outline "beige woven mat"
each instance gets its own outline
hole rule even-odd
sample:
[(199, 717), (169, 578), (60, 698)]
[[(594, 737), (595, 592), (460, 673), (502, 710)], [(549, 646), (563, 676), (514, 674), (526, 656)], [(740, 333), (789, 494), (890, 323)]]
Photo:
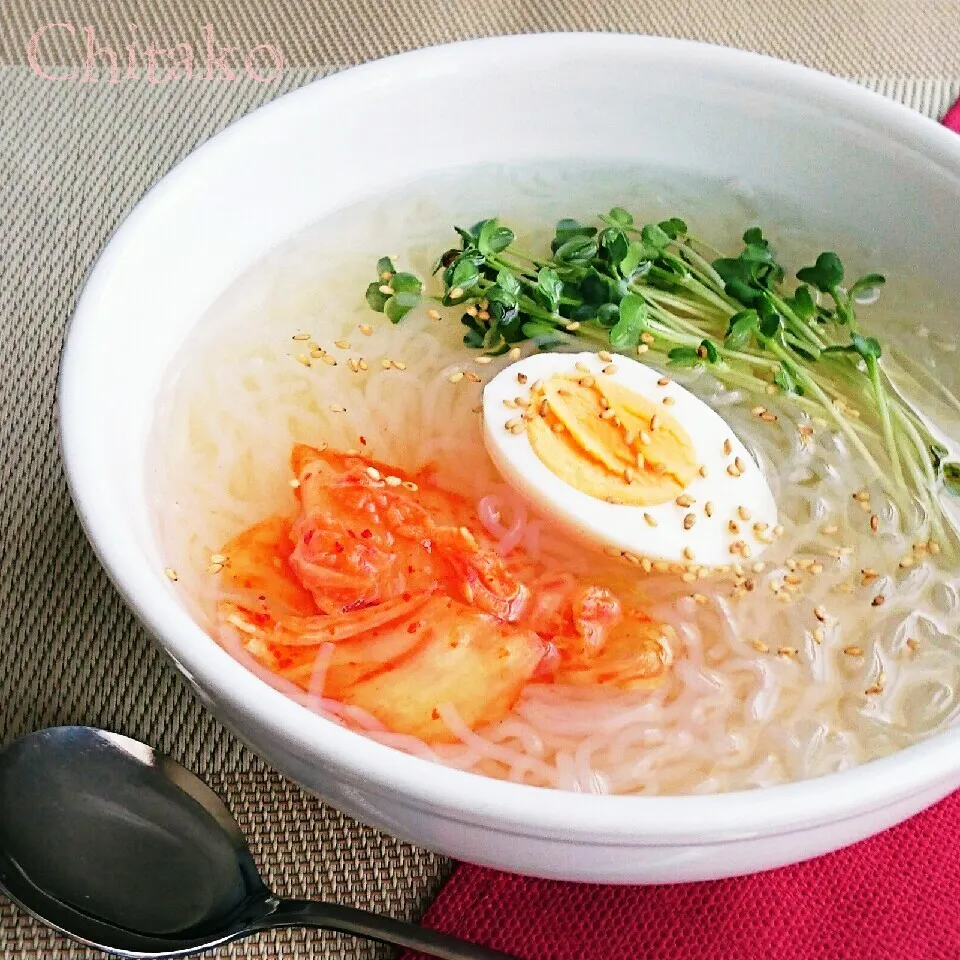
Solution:
[[(239, 0), (216, 2), (197, 0), (0, 0), (0, 452), (0, 737), (3, 741), (40, 726), (72, 722), (98, 724), (147, 740), (202, 774), (237, 813), (269, 882), (281, 894), (323, 895), (408, 917), (418, 917), (450, 870), (448, 862), (361, 827), (311, 799), (255, 759), (203, 712), (156, 653), (101, 573), (74, 517), (58, 461), (53, 409), (55, 374), (62, 332), (87, 272), (108, 236), (143, 192), (190, 150), (245, 112), (330, 70), (396, 50), (479, 34), (568, 29), (607, 29), (677, 35), (769, 52), (858, 79), (935, 117), (960, 93), (960, 3), (956, 0), (638, 0), (423, 0)], [(101, 45), (169, 48), (187, 42), (202, 47), (204, 25), (210, 23), (219, 44), (246, 50), (270, 42), (281, 50), (287, 65), (277, 83), (259, 84), (241, 74), (235, 81), (150, 84), (143, 77), (114, 84), (43, 80), (26, 64), (30, 37), (49, 23), (71, 23), (77, 40), (64, 27), (46, 31), (37, 47), (45, 71), (69, 73), (83, 60), (83, 28), (91, 24)], [(229, 957), (370, 958), (389, 955), (379, 948), (344, 938), (287, 931), (228, 948)], [(3, 901), (0, 905), (0, 956), (62, 959), (94, 956), (51, 935)]]

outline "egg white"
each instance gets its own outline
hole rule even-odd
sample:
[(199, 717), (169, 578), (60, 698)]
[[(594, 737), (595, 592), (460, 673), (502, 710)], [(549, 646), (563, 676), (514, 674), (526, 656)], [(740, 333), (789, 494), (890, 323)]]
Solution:
[[(672, 380), (661, 387), (662, 373), (628, 357), (614, 356), (614, 373), (601, 372), (611, 364), (590, 351), (578, 354), (544, 353), (529, 356), (506, 367), (485, 386), (483, 401), (484, 442), (491, 458), (507, 483), (544, 513), (565, 526), (571, 533), (607, 548), (673, 564), (715, 567), (741, 563), (763, 552), (777, 523), (777, 506), (761, 469), (725, 421), (709, 406)], [(590, 374), (616, 383), (640, 395), (674, 418), (686, 431), (694, 448), (698, 464), (706, 467), (707, 477), (696, 476), (682, 492), (695, 501), (687, 508), (671, 499), (659, 505), (641, 506), (612, 504), (580, 491), (557, 476), (536, 456), (525, 431), (514, 433), (506, 426), (524, 412), (513, 404), (514, 399), (528, 394), (533, 383), (560, 374), (585, 375), (575, 367), (578, 362), (589, 367)], [(727, 469), (738, 457), (745, 468), (740, 476), (731, 476)], [(696, 522), (689, 530), (683, 526), (686, 515), (693, 514)], [(739, 541), (747, 545), (745, 551), (730, 547)], [(758, 534), (753, 527), (759, 522), (768, 526)], [(705, 503), (712, 503), (712, 516), (705, 515)], [(672, 397), (672, 405), (662, 405), (665, 397)], [(725, 440), (731, 453), (724, 452)]]

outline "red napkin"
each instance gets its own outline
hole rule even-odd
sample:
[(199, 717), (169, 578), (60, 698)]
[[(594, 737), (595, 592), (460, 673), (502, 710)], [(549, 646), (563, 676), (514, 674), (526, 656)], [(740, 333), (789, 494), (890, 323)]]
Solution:
[(943, 125), (956, 132), (960, 133), (960, 100), (958, 100), (946, 113), (942, 121)]
[[(537, 880), (461, 864), (425, 917), (424, 925), (530, 960), (959, 960), (960, 949), (960, 791), (929, 810), (876, 837), (812, 861), (753, 876), (704, 883), (641, 887), (619, 887)], [(419, 954), (406, 954), (402, 960), (419, 960)]]

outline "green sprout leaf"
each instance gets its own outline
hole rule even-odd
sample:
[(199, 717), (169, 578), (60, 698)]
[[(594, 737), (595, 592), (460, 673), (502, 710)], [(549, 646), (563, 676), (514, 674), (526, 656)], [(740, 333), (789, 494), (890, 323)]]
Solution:
[(659, 224), (648, 224), (642, 228), (641, 237), (644, 243), (649, 247), (657, 251), (661, 251), (668, 246), (672, 238)]
[(786, 364), (781, 363), (775, 372), (774, 377), (774, 382), (785, 392), (790, 394), (799, 395), (803, 395), (803, 390), (801, 386), (798, 382), (794, 373)]
[(418, 305), (420, 301), (420, 295), (416, 293), (404, 291), (399, 291), (389, 298), (384, 305), (384, 312), (392, 323), (396, 324), (400, 322), (407, 313)]
[(636, 346), (640, 341), (641, 336), (645, 329), (648, 312), (647, 304), (642, 297), (636, 294), (628, 293), (621, 301), (618, 308), (619, 318), (610, 331), (610, 343), (617, 350)]
[(682, 367), (691, 367), (696, 365), (701, 362), (701, 358), (698, 353), (697, 349), (689, 347), (678, 347), (670, 350), (668, 354), (668, 359), (671, 364)]
[(365, 297), (368, 304), (373, 310), (379, 313), (383, 313), (386, 304), (390, 296), (380, 291), (380, 287), (384, 285), (382, 281), (376, 281), (369, 284), (366, 290)]
[(831, 252), (823, 252), (818, 256), (814, 266), (805, 267), (799, 270), (796, 275), (797, 279), (814, 287), (824, 293), (831, 293), (839, 287), (844, 277), (844, 270), (842, 262), (836, 254)]
[(562, 283), (556, 271), (548, 267), (542, 267), (539, 272), (537, 278), (537, 288), (544, 298), (549, 308), (554, 313), (558, 310), (562, 289)]
[(710, 339), (704, 339), (696, 350), (698, 357), (705, 360), (711, 364), (715, 364), (719, 358), (719, 354), (716, 346)]
[(747, 346), (759, 329), (759, 316), (756, 310), (750, 309), (735, 314), (730, 320), (724, 342), (729, 349), (739, 351)]
[(383, 277), (384, 274), (392, 274), (396, 272), (395, 266), (391, 258), (387, 257), (381, 257), (377, 263), (377, 273), (380, 278), (381, 276), (381, 282), (386, 282), (387, 278)]
[(404, 272), (399, 272), (394, 274), (392, 278), (389, 282), (390, 287), (397, 293), (413, 293), (419, 295), (422, 291), (422, 283), (419, 278), (410, 273)]
[(515, 234), (508, 228), (499, 224), (496, 219), (490, 219), (483, 222), (477, 237), (477, 246), (479, 250), (485, 257), (494, 256), (507, 248), (514, 242)]
[(886, 282), (885, 277), (878, 273), (870, 273), (861, 277), (853, 283), (848, 292), (850, 297), (854, 298), (871, 295), (877, 292)]
[(622, 207), (613, 207), (608, 214), (608, 219), (621, 226), (628, 227), (632, 226), (634, 222), (632, 214)]

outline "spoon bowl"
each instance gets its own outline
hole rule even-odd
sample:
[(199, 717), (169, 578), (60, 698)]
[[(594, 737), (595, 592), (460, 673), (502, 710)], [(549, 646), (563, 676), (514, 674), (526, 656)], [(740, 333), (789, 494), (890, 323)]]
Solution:
[(241, 830), (220, 798), (187, 769), (143, 744), (120, 735), (88, 727), (58, 727), (39, 731), (14, 741), (0, 752), (0, 886), (8, 897), (39, 920), (77, 941), (120, 956), (162, 958), (188, 956), (272, 927), (305, 926), (331, 929), (414, 949), (446, 960), (510, 960), (506, 955), (410, 924), (340, 905), (278, 898), (263, 883)]

